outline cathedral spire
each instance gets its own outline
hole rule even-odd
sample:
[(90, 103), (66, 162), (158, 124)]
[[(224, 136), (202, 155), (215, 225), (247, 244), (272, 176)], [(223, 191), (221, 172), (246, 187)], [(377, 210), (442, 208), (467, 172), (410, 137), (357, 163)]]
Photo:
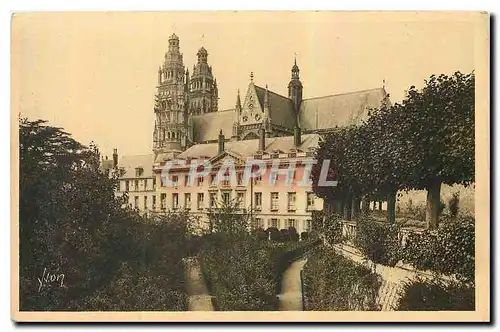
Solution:
[(302, 100), (303, 86), (300, 80), (299, 75), (300, 70), (297, 64), (296, 57), (296, 53), (294, 59), (294, 64), (291, 70), (291, 80), (288, 85), (288, 96), (293, 102), (296, 115), (298, 114)]
[(241, 110), (242, 105), (241, 104), (240, 91), (238, 88), (237, 95), (237, 99), (236, 104), (235, 106), (236, 110)]

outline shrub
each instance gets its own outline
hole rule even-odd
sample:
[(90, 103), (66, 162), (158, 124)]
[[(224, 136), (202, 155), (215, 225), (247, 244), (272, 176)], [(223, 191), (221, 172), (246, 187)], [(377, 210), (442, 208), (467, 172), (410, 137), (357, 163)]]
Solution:
[(342, 241), (342, 224), (338, 215), (334, 214), (330, 214), (325, 216), (323, 224), (323, 234), (326, 240), (329, 244), (333, 244), (338, 243)]
[(363, 218), (358, 221), (355, 243), (356, 245), (365, 256), (374, 262), (390, 266), (395, 266), (400, 259), (401, 255), (400, 228), (397, 224), (390, 224), (377, 222), (370, 218)]
[(301, 233), (300, 238), (303, 241), (307, 241), (309, 237), (309, 233), (306, 231), (305, 231)]
[(265, 230), (261, 228), (256, 229), (252, 230), (252, 235), (259, 240), (265, 241), (263, 240), (268, 240), (268, 232)]
[(201, 253), (201, 262), (203, 274), (212, 294), (216, 297), (215, 301), (217, 308), (223, 311), (274, 310), (278, 310), (277, 294), (280, 290), (281, 277), (285, 269), (312, 244), (301, 245), (297, 242), (277, 243), (269, 241), (260, 241), (251, 236), (235, 241), (218, 235), (210, 237)]
[(288, 230), (288, 234), (291, 242), (292, 241), (298, 241), (299, 239), (299, 235), (296, 230), (295, 227), (289, 227)]
[(418, 269), (426, 269), (441, 273), (448, 275), (453, 275), (460, 281), (468, 283), (474, 283), (475, 267), (475, 229), (474, 220), (469, 218), (462, 218), (456, 222), (444, 224), (434, 233), (427, 231), (421, 234), (410, 234), (407, 240), (403, 253), (403, 261), (410, 264)]
[(282, 229), (280, 230), (281, 236), (281, 242), (287, 242), (291, 240), (289, 230), (287, 229)]
[(267, 232), (270, 233), (270, 238), (272, 241), (281, 242), (282, 242), (281, 238), (281, 234), (279, 230), (278, 229), (274, 227), (271, 227), (267, 229)]
[(218, 236), (209, 238), (201, 253), (201, 264), (204, 276), (210, 285), (212, 295), (214, 295), (217, 306), (221, 311), (236, 310), (276, 310), (276, 304), (275, 285), (272, 274), (271, 255), (272, 247), (270, 242), (257, 240), (253, 235), (233, 241), (229, 236), (224, 237)]
[(304, 269), (304, 292), (306, 299), (306, 310), (317, 311), (328, 311), (377, 310), (379, 309), (376, 302), (377, 296), (381, 283), (380, 277), (368, 268), (345, 257), (333, 251), (320, 247), (313, 250), (309, 257)]
[(461, 283), (452, 282), (448, 283), (435, 279), (428, 281), (419, 279), (404, 283), (396, 310), (405, 311), (435, 311), (450, 310), (463, 311), (467, 310), (471, 311), (475, 310), (475, 291), (474, 287), (469, 287)]

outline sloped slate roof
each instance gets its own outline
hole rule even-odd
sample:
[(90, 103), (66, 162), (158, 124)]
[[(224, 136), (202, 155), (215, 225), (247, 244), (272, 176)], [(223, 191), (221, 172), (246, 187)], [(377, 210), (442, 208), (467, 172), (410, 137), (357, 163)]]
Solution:
[[(248, 157), (253, 155), (259, 151), (259, 139), (252, 139), (254, 140), (235, 141), (225, 142), (225, 151), (229, 151), (234, 153), (243, 157)], [(205, 144), (197, 144), (191, 147), (177, 156), (178, 159), (207, 157), (210, 158), (218, 155), (218, 143), (207, 143)], [(279, 150), (286, 152), (295, 149), (293, 136), (287, 136), (285, 137), (280, 137), (266, 138), (266, 146), (265, 151), (271, 153), (275, 150)], [(306, 134), (302, 136), (302, 143), (299, 147), (300, 150), (307, 151), (308, 148), (312, 147), (314, 148), (318, 146), (318, 142), (321, 137), (317, 134)]]
[(118, 164), (118, 168), (123, 168), (125, 171), (124, 175), (120, 178), (136, 178), (136, 173), (135, 169), (138, 167), (143, 167), (143, 174), (139, 177), (142, 178), (153, 177), (152, 168), (154, 156), (152, 155), (131, 155), (122, 157)]
[(300, 126), (303, 130), (326, 129), (330, 129), (339, 126), (346, 126), (359, 123), (368, 117), (369, 109), (379, 107), (386, 94), (384, 88), (377, 88), (368, 90), (308, 99), (302, 101), (299, 113)]
[(195, 142), (202, 142), (210, 140), (218, 140), (219, 131), (222, 129), (223, 133), (226, 137), (230, 137), (232, 135), (233, 125), (236, 120), (236, 113), (234, 109), (207, 113), (200, 115), (192, 116), (193, 134), (193, 138)]
[[(290, 129), (294, 128), (296, 118), (295, 114), (292, 100), (284, 96), (278, 94), (268, 89), (268, 102), (271, 121), (272, 124), (279, 125)], [(264, 104), (265, 94), (266, 89), (255, 85), (255, 89), (261, 105), (262, 109), (264, 108)]]

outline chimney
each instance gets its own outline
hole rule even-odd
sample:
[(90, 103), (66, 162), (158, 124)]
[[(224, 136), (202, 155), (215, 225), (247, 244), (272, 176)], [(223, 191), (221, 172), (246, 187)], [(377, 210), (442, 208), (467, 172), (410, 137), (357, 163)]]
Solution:
[(301, 144), (301, 131), (299, 126), (297, 124), (294, 129), (294, 144), (297, 149)]
[(114, 150), (113, 148), (113, 167), (117, 167), (118, 163), (118, 155), (116, 147)]
[(264, 128), (260, 128), (259, 143), (259, 149), (260, 151), (264, 151), (265, 149), (265, 130)]
[(218, 153), (221, 154), (224, 150), (224, 146), (225, 138), (223, 134), (222, 129), (221, 129), (219, 134), (218, 143)]

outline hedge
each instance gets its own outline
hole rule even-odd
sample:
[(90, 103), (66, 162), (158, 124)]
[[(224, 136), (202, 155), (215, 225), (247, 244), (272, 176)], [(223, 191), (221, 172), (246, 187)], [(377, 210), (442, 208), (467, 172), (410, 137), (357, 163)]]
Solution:
[(311, 252), (308, 256), (308, 260), (304, 268), (304, 288), (303, 290), (306, 301), (305, 310), (312, 311), (325, 311), (380, 310), (376, 302), (378, 291), (381, 285), (381, 278), (366, 267), (349, 259), (334, 251), (323, 247), (318, 247)]
[(365, 216), (358, 220), (355, 242), (356, 245), (364, 255), (374, 262), (389, 266), (395, 266), (401, 258), (401, 254), (402, 247), (399, 237), (400, 231), (400, 227), (395, 224), (381, 223), (376, 221), (370, 217)]
[(427, 281), (417, 279), (413, 281), (405, 283), (402, 290), (402, 295), (399, 300), (396, 310), (403, 311), (441, 311), (445, 310), (462, 311), (475, 311), (475, 288), (467, 286), (463, 283), (451, 282), (445, 282), (438, 279)]
[(421, 234), (414, 233), (409, 235), (402, 253), (403, 262), (410, 264), (418, 269), (429, 270), (447, 275), (453, 275), (460, 281), (470, 284), (474, 284), (475, 272), (475, 227), (474, 220), (469, 218), (462, 218), (454, 222), (449, 222), (444, 224), (434, 233), (427, 231)]
[(200, 255), (201, 259), (202, 272), (210, 292), (215, 297), (214, 308), (223, 311), (261, 311), (278, 310), (279, 306), (277, 295), (280, 291), (281, 276), (293, 260), (305, 252), (312, 244), (302, 245), (298, 242), (278, 243), (271, 241), (260, 241), (253, 236), (249, 236), (244, 239), (233, 241), (219, 237), (208, 237), (207, 242)]

